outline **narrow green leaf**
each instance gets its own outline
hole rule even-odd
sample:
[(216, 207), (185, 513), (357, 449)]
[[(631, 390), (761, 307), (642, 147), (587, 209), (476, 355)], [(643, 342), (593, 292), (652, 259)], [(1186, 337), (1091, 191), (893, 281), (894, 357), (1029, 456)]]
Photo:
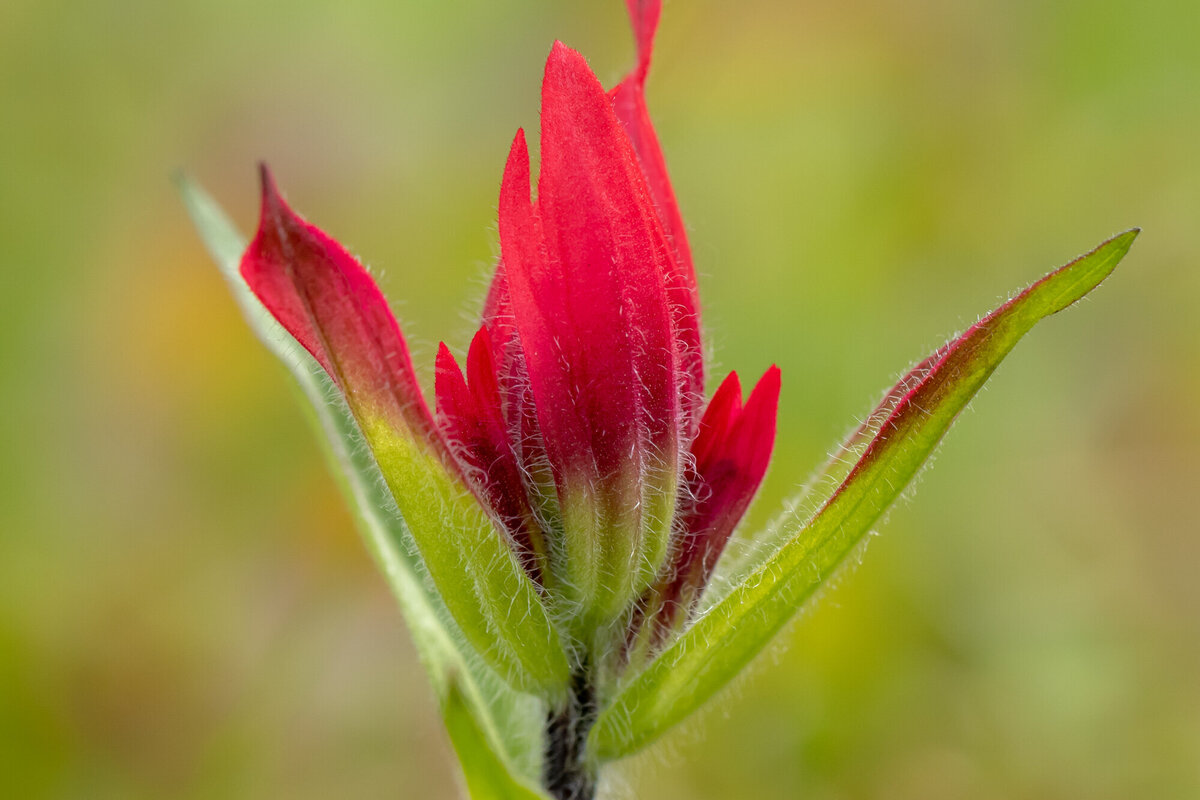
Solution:
[(545, 800), (546, 796), (516, 776), (503, 758), (497, 754), (487, 733), (479, 724), (469, 705), (456, 676), (451, 675), (441, 706), (443, 719), (452, 744), (461, 764), (469, 795), (472, 800)]
[[(883, 405), (886, 413), (870, 443), (833, 494), (810, 520), (797, 518), (790, 537), (774, 555), (701, 616), (645, 670), (622, 689), (598, 720), (589, 739), (593, 756), (602, 760), (618, 758), (643, 748), (714, 695), (760, 651), (806, 600), (839, 570), (862, 543), (867, 532), (908, 485), (957, 416), (1015, 344), (1037, 321), (1074, 303), (1107, 277), (1132, 245), (1137, 229), (1121, 234), (1037, 282), (937, 352), (923, 379), (906, 391), (888, 395)], [(858, 434), (848, 444), (854, 448)]]
[(401, 516), (387, 511), (393, 503), (375, 459), (361, 443), (361, 432), (344, 403), (339, 402), (337, 388), (315, 360), (274, 320), (241, 279), (237, 268), (247, 243), (212, 198), (181, 174), (175, 180), (194, 224), (254, 332), (290, 372), (306, 401), (302, 404), (316, 428), (320, 444), (358, 522), (362, 536), (394, 592), (433, 683), (439, 692), (452, 673), (481, 730), (503, 730), (504, 759), (533, 771), (540, 756), (542, 711), (537, 703), (498, 680), (473, 653), (441, 599), (426, 580)]
[(788, 499), (783, 510), (761, 532), (751, 535), (739, 535), (715, 569), (709, 590), (704, 598), (706, 607), (713, 606), (737, 585), (739, 577), (754, 571), (775, 553), (795, 532), (797, 520), (810, 521), (847, 476), (901, 400), (925, 378), (954, 342), (948, 342), (913, 367), (886, 393), (868, 417), (856, 427), (829, 457), (825, 464), (813, 474), (796, 495)]

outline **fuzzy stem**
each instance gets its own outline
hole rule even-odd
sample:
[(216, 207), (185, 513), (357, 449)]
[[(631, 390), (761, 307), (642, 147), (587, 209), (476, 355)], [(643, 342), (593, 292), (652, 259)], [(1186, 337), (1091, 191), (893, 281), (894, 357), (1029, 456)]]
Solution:
[(546, 790), (557, 800), (594, 800), (596, 793), (596, 777), (587, 763), (585, 748), (588, 733), (597, 716), (596, 698), (590, 669), (584, 663), (572, 674), (570, 698), (564, 708), (550, 710), (547, 715), (543, 780)]

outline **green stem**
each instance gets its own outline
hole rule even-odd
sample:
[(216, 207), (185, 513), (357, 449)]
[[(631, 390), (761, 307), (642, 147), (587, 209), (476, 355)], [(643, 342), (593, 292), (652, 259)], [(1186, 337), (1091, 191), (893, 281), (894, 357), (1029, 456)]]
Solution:
[(543, 780), (546, 790), (557, 800), (594, 800), (596, 793), (596, 776), (587, 763), (585, 748), (588, 734), (597, 716), (596, 698), (590, 669), (584, 663), (573, 672), (569, 699), (563, 708), (550, 710), (547, 716)]

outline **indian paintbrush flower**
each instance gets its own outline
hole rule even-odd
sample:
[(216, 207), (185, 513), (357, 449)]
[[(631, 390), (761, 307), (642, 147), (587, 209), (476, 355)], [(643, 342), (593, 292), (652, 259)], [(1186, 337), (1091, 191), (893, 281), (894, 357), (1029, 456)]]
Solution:
[[(243, 255), (206, 197), (184, 186), (195, 217), (265, 339), (293, 365), (333, 446), (370, 541), (395, 588), (420, 643), (472, 793), (518, 797), (592, 797), (599, 766), (646, 745), (721, 689), (856, 549), (877, 519), (907, 485), (956, 416), (1015, 343), (1036, 321), (1069, 305), (1107, 277), (1137, 232), (1124, 233), (1031, 286), (907, 373), (804, 491), (806, 496), (759, 538), (758, 554), (728, 568), (720, 557), (765, 475), (775, 437), (781, 373), (771, 366), (745, 398), (735, 372), (707, 399), (700, 311), (692, 253), (643, 95), (661, 3), (627, 0), (637, 45), (637, 66), (621, 84), (606, 93), (580, 54), (556, 42), (547, 61), (542, 88), (540, 167), (534, 200), (525, 134), (517, 131), (504, 172), (499, 197), (500, 257), (463, 370), (444, 343), (437, 352), (433, 411), (424, 399), (401, 329), (368, 271), (336, 241), (292, 212), (264, 166), (260, 227)], [(721, 586), (708, 587), (717, 568), (727, 568)]]

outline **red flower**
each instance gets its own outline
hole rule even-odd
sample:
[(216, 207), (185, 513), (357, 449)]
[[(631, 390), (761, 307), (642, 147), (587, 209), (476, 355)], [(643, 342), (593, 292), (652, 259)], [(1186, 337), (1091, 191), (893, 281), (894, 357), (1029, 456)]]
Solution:
[[(390, 449), (419, 449), (474, 494), (570, 636), (584, 642), (619, 620), (651, 620), (660, 636), (682, 620), (710, 576), (718, 556), (763, 478), (774, 441), (780, 372), (772, 366), (743, 406), (737, 374), (730, 374), (702, 414), (704, 374), (696, 279), (685, 232), (645, 102), (643, 89), (661, 3), (627, 0), (638, 44), (638, 65), (632, 74), (607, 94), (580, 54), (556, 42), (547, 62), (542, 91), (541, 163), (536, 199), (531, 201), (529, 161), (523, 131), (515, 136), (498, 201), (501, 257), (463, 373), (444, 344), (437, 354), (435, 418), (424, 403), (400, 328), (366, 269), (329, 236), (299, 218), (283, 201), (264, 167), (261, 226), (242, 260), (241, 273), (259, 299), (336, 381), (386, 475)], [(422, 498), (395, 497), (401, 511)]]
[[(291, 368), (331, 443), (365, 535), (407, 613), (473, 794), (477, 784), (498, 796), (529, 797), (533, 781), (557, 798), (593, 798), (599, 767), (649, 744), (710, 698), (755, 657), (788, 620), (860, 552), (871, 529), (907, 487), (964, 407), (1034, 324), (1083, 298), (1112, 272), (1139, 232), (1127, 230), (1034, 283), (908, 371), (772, 525), (750, 540), (754, 549), (728, 565), (700, 614), (693, 613), (729, 539), (762, 481), (773, 447), (781, 375), (772, 366), (744, 401), (738, 375), (730, 373), (707, 404), (695, 271), (681, 218), (645, 102), (644, 87), (661, 5), (659, 0), (627, 0), (637, 43), (637, 67), (619, 86), (606, 93), (579, 54), (556, 43), (546, 65), (542, 96), (541, 166), (534, 200), (524, 133), (517, 132), (504, 173), (498, 206), (501, 256), (463, 371), (444, 344), (437, 353), (434, 414), (422, 396), (403, 335), (376, 284), (356, 258), (288, 208), (264, 167), (261, 225), (234, 273), (241, 241), (209, 197), (182, 180), (189, 208), (256, 331)], [(540, 746), (540, 765), (525, 757)]]

